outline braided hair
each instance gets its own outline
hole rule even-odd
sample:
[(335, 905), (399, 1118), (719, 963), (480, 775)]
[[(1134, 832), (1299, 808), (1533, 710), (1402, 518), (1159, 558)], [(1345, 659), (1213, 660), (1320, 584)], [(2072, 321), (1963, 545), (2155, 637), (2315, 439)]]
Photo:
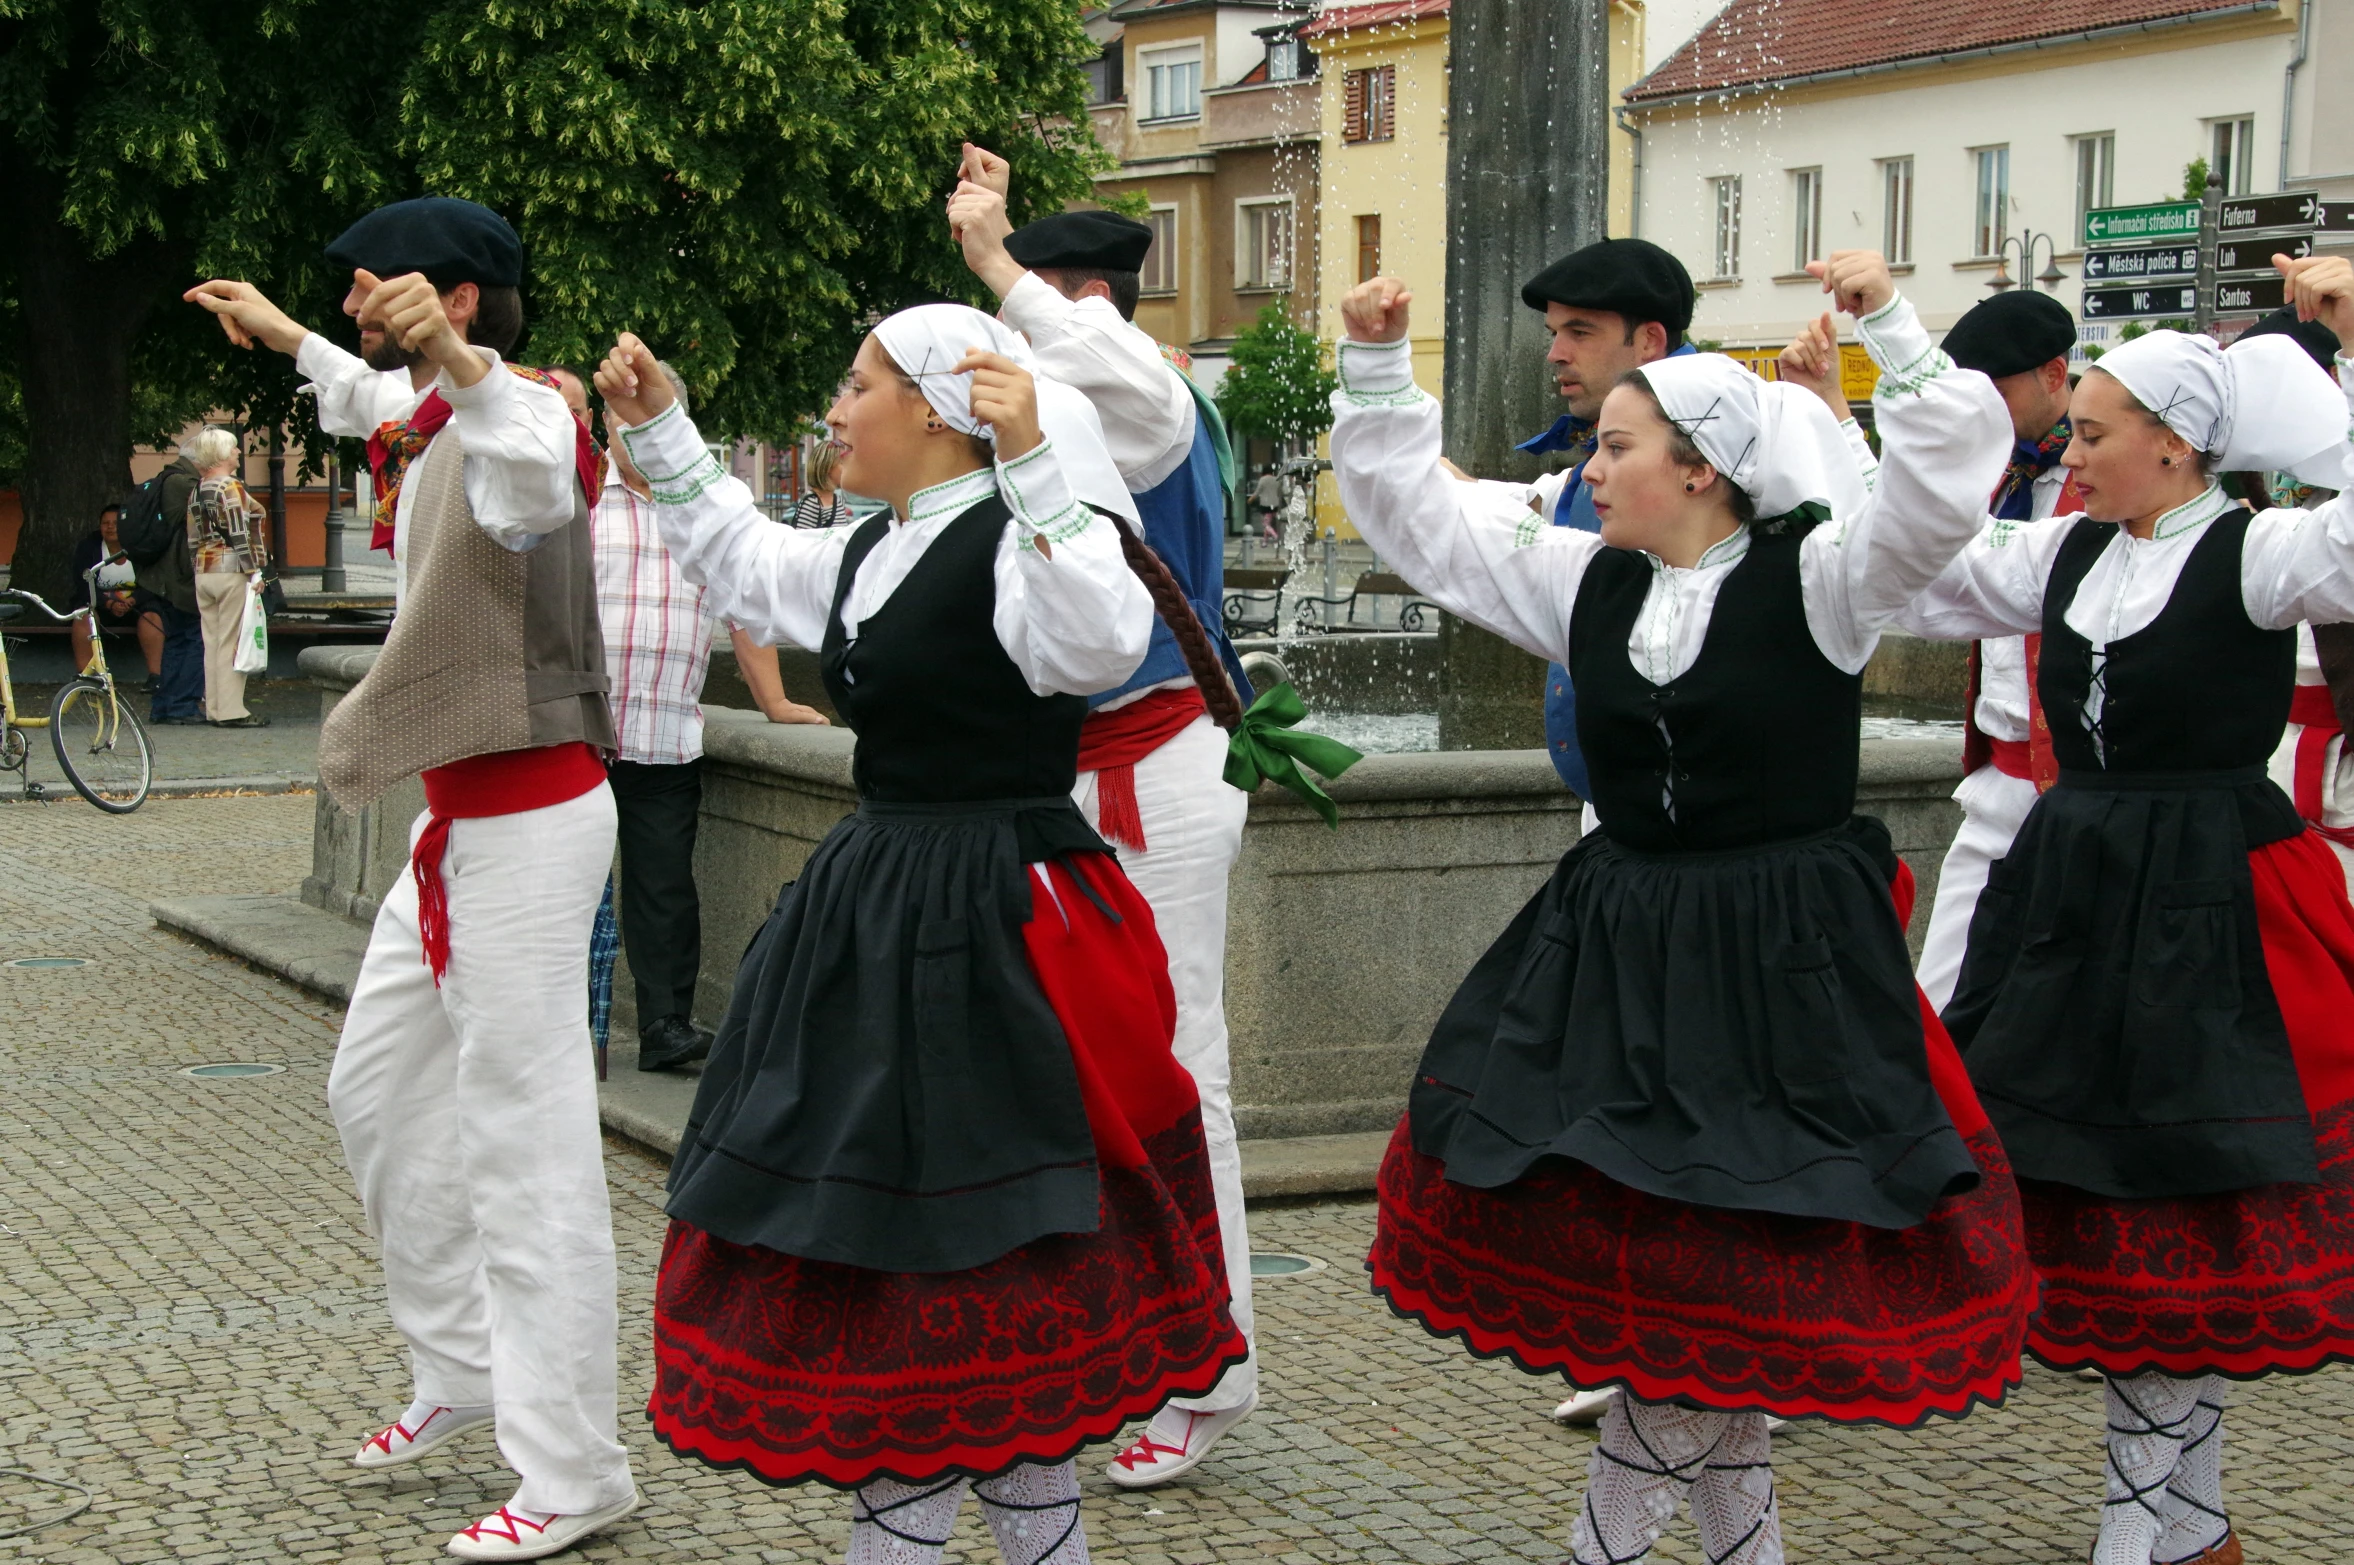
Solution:
[(1117, 531), (1128, 565), (1145, 586), (1161, 619), (1169, 626), (1203, 699), (1208, 714), (1221, 729), (1231, 730), (1239, 726), (1244, 706), (1209, 636), (1183, 590), (1163, 560), (1139, 536), (1123, 516), (1097, 506), (1098, 511)]

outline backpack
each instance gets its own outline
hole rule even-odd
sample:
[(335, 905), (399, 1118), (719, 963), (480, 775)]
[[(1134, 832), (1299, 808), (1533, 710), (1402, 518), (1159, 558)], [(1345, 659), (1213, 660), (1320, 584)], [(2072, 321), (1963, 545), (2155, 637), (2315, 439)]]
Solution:
[(185, 535), (186, 516), (165, 516), (165, 485), (174, 470), (169, 467), (135, 488), (122, 507), (117, 520), (117, 536), (123, 551), (137, 567), (151, 566), (168, 554), (176, 540)]

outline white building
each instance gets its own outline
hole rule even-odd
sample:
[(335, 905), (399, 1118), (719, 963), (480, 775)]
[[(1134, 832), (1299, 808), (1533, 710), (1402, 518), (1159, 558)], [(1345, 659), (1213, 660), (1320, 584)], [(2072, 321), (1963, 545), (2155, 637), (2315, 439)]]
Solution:
[[(1736, 0), (1626, 92), (1620, 120), (1639, 136), (1637, 232), (1680, 255), (1702, 290), (1693, 334), (1735, 347), (1778, 347), (1825, 304), (1804, 263), (1846, 247), (1884, 249), (1929, 326), (1941, 330), (1986, 294), (2008, 243), (2008, 276), (2019, 278), (2019, 241), (2034, 236), (2032, 275), (2045, 269), (2046, 242), (2065, 279), (2052, 290), (2073, 312), (2080, 299), (2082, 213), (2090, 207), (2170, 200), (2182, 195), (2186, 164), (2204, 158), (2228, 195), (2317, 188), (2330, 197), (2354, 196), (2354, 0), (2085, 0), (2060, 8), (2030, 0), (1986, 0), (1967, 8), (1889, 0)], [(2094, 324), (2083, 337), (2097, 343), (2112, 329)]]

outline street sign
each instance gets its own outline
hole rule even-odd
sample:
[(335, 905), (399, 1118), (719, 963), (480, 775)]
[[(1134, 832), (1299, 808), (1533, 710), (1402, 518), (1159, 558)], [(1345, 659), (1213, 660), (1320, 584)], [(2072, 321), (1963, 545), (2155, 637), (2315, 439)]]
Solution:
[(2138, 206), (2095, 209), (2085, 214), (2083, 242), (2087, 245), (2113, 244), (2196, 237), (2200, 228), (2201, 206), (2199, 202), (2173, 202)]
[(2086, 251), (2084, 258), (2084, 279), (2089, 282), (2137, 280), (2195, 275), (2198, 265), (2198, 245), (2191, 242), (2151, 247)]
[(2270, 312), (2286, 304), (2285, 279), (2276, 275), (2268, 279), (2234, 280), (2219, 281), (2216, 288), (2215, 311), (2216, 315), (2226, 315)]
[(2322, 231), (2334, 233), (2354, 232), (2354, 201), (2322, 201), (2320, 205), (2321, 211), (2315, 226)]
[(2221, 233), (2227, 234), (2282, 227), (2313, 227), (2321, 217), (2322, 202), (2314, 192), (2289, 192), (2257, 197), (2226, 198), (2221, 204), (2218, 228)]
[(2197, 291), (2195, 284), (2169, 284), (2142, 287), (2086, 288), (2082, 291), (2080, 313), (2084, 320), (2105, 320), (2135, 317), (2173, 316), (2191, 317), (2196, 311)]
[(2311, 233), (2264, 239), (2223, 240), (2216, 247), (2216, 268), (2219, 274), (2246, 274), (2252, 276), (2278, 276), (2271, 259), (2276, 253), (2295, 259), (2303, 259), (2313, 254), (2314, 242)]

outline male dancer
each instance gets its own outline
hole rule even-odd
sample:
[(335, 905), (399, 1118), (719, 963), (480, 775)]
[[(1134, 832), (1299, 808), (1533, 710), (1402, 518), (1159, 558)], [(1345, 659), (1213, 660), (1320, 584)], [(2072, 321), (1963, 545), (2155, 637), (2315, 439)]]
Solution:
[[(1171, 627), (1156, 620), (1151, 647), (1132, 679), (1091, 699), (1075, 796), (1121, 853), (1129, 877), (1151, 906), (1169, 961), (1177, 1008), (1174, 1050), (1199, 1088), (1235, 1324), (1255, 1351), (1204, 1397), (1172, 1401), (1107, 1471), (1112, 1482), (1130, 1490), (1166, 1483), (1199, 1465), (1215, 1442), (1257, 1407), (1257, 1374), (1247, 1238), (1223, 1003), (1227, 882), (1247, 818), (1247, 796), (1223, 783), (1226, 738), (1209, 719)], [(1246, 703), (1252, 690), (1223, 631), (1220, 607), (1229, 456), (1215, 409), (1133, 321), (1150, 228), (1106, 211), (1068, 211), (1013, 230), (1004, 210), (1010, 174), (1006, 160), (968, 143), (947, 216), (972, 271), (1002, 299), (1001, 318), (1027, 337), (1043, 371), (1088, 395), (1100, 414), (1105, 440), (1143, 518), (1143, 537), (1176, 577)]]
[[(1916, 978), (1926, 996), (1941, 1011), (1951, 999), (1959, 976), (1973, 913), (1993, 862), (2005, 856), (2040, 791), (2058, 778), (2034, 685), (2039, 635), (1980, 641), (1973, 646), (1964, 758), (1965, 778), (1953, 796), (1965, 818), (1943, 862)], [(1990, 504), (1993, 517), (2024, 524), (2082, 510), (2059, 460), (2070, 440), (2068, 358), (2076, 340), (2076, 324), (2063, 304), (2032, 288), (2018, 288), (1983, 301), (1962, 316), (1944, 338), (1943, 349), (1958, 367), (1980, 371), (1992, 380), (2011, 414), (2017, 447)]]
[(596, 606), (579, 428), (553, 385), (500, 365), (521, 330), (519, 241), (503, 219), (474, 203), (430, 197), (388, 205), (358, 221), (326, 250), (355, 280), (343, 308), (360, 322), (364, 363), (295, 323), (246, 282), (213, 280), (188, 291), (241, 347), (257, 341), (297, 359), (330, 433), (369, 436), (384, 530), (400, 569), (402, 606), (375, 665), (321, 728), (320, 778), (342, 807), (357, 810), (406, 777), (422, 774), (429, 811), (412, 827), (412, 868), (388, 892), (377, 916), (329, 1081), (329, 1098), (371, 1226), (381, 1241), (391, 1313), (412, 1351), (414, 1398), (405, 1414), (364, 1441), (353, 1460), (371, 1470), (409, 1462), (494, 1418), (499, 1448), (523, 1480), (511, 1501), (449, 1541), (449, 1552), (471, 1560), (524, 1560), (556, 1552), (629, 1514), (638, 1498), (616, 1428), (616, 1275), (587, 1023), (588, 935), (614, 851), (615, 811), (599, 754), (615, 746)]

